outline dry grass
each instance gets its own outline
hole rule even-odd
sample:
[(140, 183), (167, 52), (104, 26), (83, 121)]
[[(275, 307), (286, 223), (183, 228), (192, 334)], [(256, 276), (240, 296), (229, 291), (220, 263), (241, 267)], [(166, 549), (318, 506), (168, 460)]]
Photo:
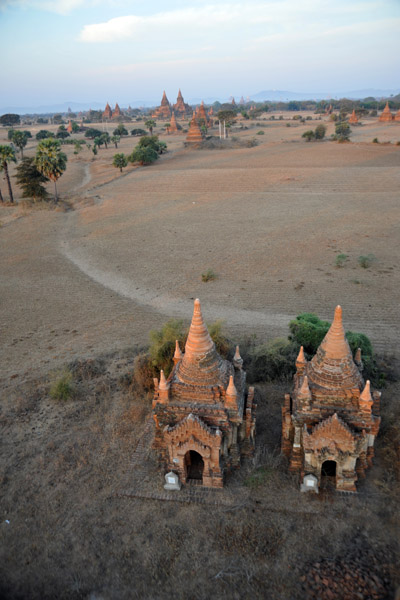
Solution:
[(78, 392), (74, 398), (60, 404), (49, 397), (47, 378), (16, 387), (10, 395), (1, 415), (3, 459), (0, 474), (3, 494), (1, 502), (2, 560), (0, 566), (0, 596), (8, 599), (97, 598), (265, 598), (266, 590), (270, 599), (306, 598), (300, 579), (312, 562), (342, 557), (357, 550), (358, 539), (377, 556), (384, 554), (385, 594), (400, 583), (396, 565), (398, 557), (398, 513), (395, 509), (400, 489), (395, 477), (392, 451), (399, 437), (393, 430), (400, 418), (395, 399), (400, 386), (392, 382), (383, 393), (383, 437), (378, 439), (375, 465), (361, 485), (359, 495), (347, 497), (300, 495), (296, 478), (288, 474), (285, 462), (279, 455), (280, 407), (287, 384), (269, 384), (257, 387), (257, 452), (255, 461), (230, 476), (228, 484), (233, 492), (245, 485), (249, 494), (244, 504), (236, 507), (189, 505), (179, 503), (117, 498), (115, 492), (129, 471), (129, 460), (151, 407), (150, 398), (136, 396), (130, 385), (134, 353), (130, 351), (69, 364)]

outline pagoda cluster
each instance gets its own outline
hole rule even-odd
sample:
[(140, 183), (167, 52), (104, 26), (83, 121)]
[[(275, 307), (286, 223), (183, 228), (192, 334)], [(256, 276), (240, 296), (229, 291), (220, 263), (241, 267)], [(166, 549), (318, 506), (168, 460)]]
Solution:
[(152, 114), (152, 117), (164, 120), (170, 120), (174, 114), (174, 116), (182, 119), (186, 119), (191, 114), (192, 110), (190, 106), (185, 103), (182, 95), (181, 90), (179, 90), (176, 103), (172, 105), (169, 103), (165, 90), (163, 93), (161, 104)]
[(103, 119), (106, 120), (110, 120), (115, 119), (122, 116), (122, 114), (119, 106), (117, 102), (113, 111), (107, 101), (107, 103), (105, 109), (102, 114)]
[[(240, 466), (241, 458), (253, 456), (255, 446), (256, 406), (254, 399), (254, 388), (246, 386), (246, 376), (238, 346), (232, 361), (225, 360), (218, 354), (203, 319), (199, 300), (195, 300), (193, 316), (184, 350), (176, 343), (173, 368), (167, 379), (162, 370), (159, 378), (155, 379), (152, 412), (155, 425), (154, 449), (158, 452), (165, 469), (167, 481), (175, 481), (175, 487), (165, 489), (179, 489), (181, 484), (222, 488), (226, 472)], [(353, 356), (346, 338), (342, 320), (342, 308), (338, 306), (331, 326), (313, 358), (307, 361), (302, 347), (297, 358), (292, 393), (286, 394), (282, 410), (282, 453), (288, 457), (290, 471), (300, 474), (301, 491), (318, 491), (323, 482), (331, 484), (339, 491), (356, 492), (356, 480), (363, 477), (374, 456), (374, 442), (380, 426), (380, 392), (372, 390), (369, 381), (365, 382), (362, 376), (363, 367), (360, 349)]]
[(400, 121), (400, 111), (399, 109), (395, 115), (392, 114), (389, 106), (389, 102), (387, 101), (386, 105), (383, 111), (379, 117), (379, 121), (381, 122), (385, 122)]

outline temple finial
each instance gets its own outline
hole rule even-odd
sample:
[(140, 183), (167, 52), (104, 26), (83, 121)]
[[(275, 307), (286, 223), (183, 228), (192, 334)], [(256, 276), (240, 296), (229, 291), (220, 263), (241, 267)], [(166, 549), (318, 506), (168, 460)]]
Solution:
[(362, 392), (359, 399), (365, 402), (370, 402), (372, 403), (373, 401), (370, 389), (370, 382), (371, 381), (367, 380), (363, 391)]
[(232, 374), (230, 377), (228, 386), (226, 391), (226, 395), (232, 398), (236, 398), (238, 394), (236, 388), (234, 384), (234, 379)]
[(194, 305), (193, 315), (185, 348), (185, 359), (188, 360), (197, 358), (206, 354), (214, 349), (214, 344), (210, 336), (202, 316), (200, 300), (195, 298)]
[(169, 386), (165, 377), (164, 372), (162, 369), (160, 372), (159, 390), (168, 390), (169, 388)]
[(180, 341), (176, 340), (174, 357), (173, 357), (175, 365), (178, 362), (182, 359), (183, 355), (180, 349), (179, 342)]

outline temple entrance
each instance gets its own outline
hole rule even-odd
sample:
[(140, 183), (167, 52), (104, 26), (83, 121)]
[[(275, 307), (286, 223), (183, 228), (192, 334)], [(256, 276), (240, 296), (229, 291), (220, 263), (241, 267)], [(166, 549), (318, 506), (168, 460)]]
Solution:
[(336, 478), (337, 466), (336, 461), (331, 460), (327, 460), (322, 463), (321, 470), (321, 487), (330, 488), (336, 488)]
[(187, 475), (187, 480), (194, 480), (198, 482), (202, 482), (203, 476), (204, 466), (204, 462), (202, 456), (198, 452), (190, 450), (186, 453), (185, 458), (186, 471)]

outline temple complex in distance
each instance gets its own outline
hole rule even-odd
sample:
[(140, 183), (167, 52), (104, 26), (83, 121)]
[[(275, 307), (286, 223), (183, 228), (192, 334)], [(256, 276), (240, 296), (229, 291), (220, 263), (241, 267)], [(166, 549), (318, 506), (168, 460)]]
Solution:
[(383, 111), (379, 117), (379, 121), (382, 122), (391, 122), (394, 120), (394, 116), (392, 114), (389, 106), (389, 102), (387, 101), (386, 105)]
[(156, 379), (153, 406), (153, 416), (155, 423), (155, 435), (153, 447), (158, 451), (167, 470), (178, 475), (181, 483), (190, 483), (215, 488), (223, 488), (223, 477), (227, 470), (239, 467), (241, 456), (251, 456), (254, 450), (255, 434), (255, 417), (254, 388), (246, 389), (246, 375), (243, 369), (238, 347), (232, 362), (222, 359), (217, 352), (203, 319), (199, 299), (194, 301), (194, 311), (183, 355), (176, 342), (173, 369), (167, 380), (161, 370), (160, 380)]
[(103, 121), (104, 120), (109, 120), (123, 116), (122, 115), (122, 113), (118, 104), (117, 102), (114, 109), (114, 112), (111, 108), (108, 102), (107, 103), (105, 109), (102, 114)]
[(302, 490), (312, 489), (316, 491), (325, 477), (334, 483), (336, 490), (355, 492), (357, 478), (363, 477), (366, 469), (371, 465), (374, 452), (374, 441), (379, 429), (380, 391), (371, 392), (369, 381), (364, 382), (361, 374), (362, 370), (361, 351), (357, 351), (354, 360), (346, 338), (342, 322), (342, 308), (337, 306), (333, 322), (311, 362), (306, 361), (302, 347), (296, 362), (297, 371), (294, 377), (294, 386), (291, 394), (286, 394), (282, 414), (282, 451), (290, 460), (290, 470), (301, 474)]

